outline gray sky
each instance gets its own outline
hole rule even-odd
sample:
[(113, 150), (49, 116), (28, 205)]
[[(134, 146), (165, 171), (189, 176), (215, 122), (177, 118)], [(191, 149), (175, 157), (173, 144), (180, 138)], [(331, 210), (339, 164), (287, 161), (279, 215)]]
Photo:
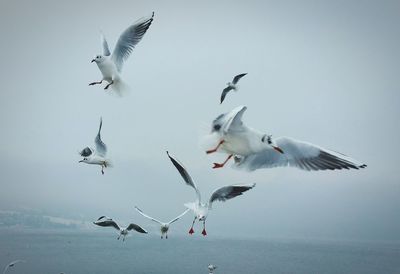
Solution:
[[(170, 219), (184, 210), (183, 203), (194, 200), (194, 191), (186, 186), (164, 152), (168, 149), (183, 162), (205, 196), (219, 186), (237, 183), (258, 183), (255, 189), (234, 200), (215, 206), (208, 219), (209, 235), (354, 239), (371, 240), (400, 240), (400, 186), (397, 166), (400, 140), (399, 121), (400, 1), (245, 1), (235, 4), (230, 1), (118, 1), (110, 7), (109, 1), (4, 1), (0, 3), (1, 60), (0, 127), (0, 168), (1, 174), (0, 209), (33, 208), (55, 214), (90, 220), (104, 214), (126, 221), (134, 220), (147, 225), (146, 221), (133, 211), (133, 206), (138, 205), (146, 212), (162, 219)], [(225, 168), (217, 171), (211, 169), (213, 161), (223, 159), (223, 155), (207, 156), (199, 145), (200, 137), (209, 131), (210, 122), (219, 114), (230, 110), (239, 105), (249, 106), (243, 121), (253, 127), (278, 136), (289, 136), (342, 152), (367, 164), (368, 168), (360, 171), (306, 172), (292, 168), (261, 170), (251, 173)], [(101, 79), (100, 71), (90, 61), (94, 55), (100, 53), (99, 30), (104, 32), (112, 48), (121, 32), (132, 22), (153, 12), (155, 16), (154, 22), (125, 65), (122, 76), (132, 88), (130, 95), (121, 99), (106, 94), (101, 87), (89, 87), (87, 83)], [(107, 145), (115, 167), (101, 176), (98, 167), (79, 164), (77, 151), (94, 142), (100, 115), (103, 119), (102, 139)], [(229, 95), (223, 105), (219, 105), (220, 92), (234, 74), (248, 72), (238, 93)], [(186, 234), (191, 222), (189, 214), (179, 224), (177, 234)]]

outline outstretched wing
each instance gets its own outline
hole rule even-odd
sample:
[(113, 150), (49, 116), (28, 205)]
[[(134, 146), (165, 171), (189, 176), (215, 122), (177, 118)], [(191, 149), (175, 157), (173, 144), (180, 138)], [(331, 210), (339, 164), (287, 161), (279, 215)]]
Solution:
[(273, 148), (269, 147), (258, 153), (241, 158), (236, 161), (236, 166), (240, 168), (244, 168), (251, 171), (262, 168), (270, 168), (284, 166), (293, 166), (305, 170), (320, 170), (355, 169), (364, 168), (367, 166), (343, 154), (325, 149), (309, 143), (300, 141), (285, 137), (281, 137), (276, 139), (275, 140), (276, 144), (284, 153), (278, 153)]
[(153, 20), (154, 12), (153, 12), (150, 18), (144, 18), (140, 19), (133, 24), (129, 27), (121, 34), (114, 50), (111, 57), (117, 67), (118, 71), (121, 71), (124, 61), (128, 58), (130, 54), (143, 37)]
[(241, 121), (243, 115), (247, 108), (246, 106), (239, 106), (234, 109), (230, 112), (226, 114), (225, 122), (222, 126), (223, 131), (225, 134), (229, 132), (230, 131), (240, 130), (243, 124), (242, 119)]
[(93, 224), (103, 227), (113, 227), (118, 230), (120, 230), (120, 228), (116, 222), (110, 218), (106, 217), (107, 216), (102, 216)]
[(168, 222), (168, 224), (171, 224), (175, 222), (185, 215), (189, 210), (190, 212), (190, 209), (186, 209), (184, 212), (175, 218)]
[(160, 221), (154, 218), (147, 215), (140, 209), (136, 206), (135, 205), (135, 210), (139, 212), (137, 213), (139, 213), (146, 218), (158, 223), (162, 225), (164, 224)]
[(107, 148), (105, 144), (101, 139), (101, 135), (100, 134), (102, 126), (102, 119), (101, 117), (100, 122), (98, 133), (95, 139), (96, 151), (96, 153), (103, 157), (105, 156), (107, 152)]
[(83, 157), (87, 157), (91, 155), (92, 155), (93, 152), (91, 148), (87, 147), (85, 148), (80, 152), (78, 153)]
[(196, 195), (197, 199), (196, 202), (199, 203), (201, 202), (201, 196), (199, 191), (197, 187), (192, 179), (182, 164), (181, 164), (168, 153), (168, 151), (167, 150), (167, 154), (171, 161), (178, 171), (186, 183), (188, 185), (192, 187), (196, 191)]
[(105, 37), (103, 33), (101, 33), (101, 41), (103, 52), (103, 56), (110, 56), (111, 54), (111, 52), (110, 52), (108, 44)]
[(228, 92), (234, 88), (230, 86), (227, 87), (223, 90), (221, 96), (220, 101), (221, 105), (224, 100)]
[(144, 233), (147, 234), (148, 232), (138, 225), (133, 223), (131, 223), (127, 228), (128, 231), (133, 230), (134, 230), (140, 233)]
[(246, 73), (241, 73), (243, 74), (236, 75), (233, 79), (232, 83), (235, 84), (237, 84), (240, 79), (244, 76), (248, 74)]
[(7, 271), (10, 267), (14, 267), (17, 263), (24, 263), (27, 261), (23, 260), (17, 260), (10, 262), (7, 266), (6, 264), (5, 270), (4, 268), (3, 274), (7, 272)]
[(214, 191), (211, 196), (209, 200), (209, 207), (211, 210), (212, 206), (213, 201), (225, 201), (233, 198), (243, 194), (245, 192), (255, 187), (255, 184), (248, 184), (246, 185), (234, 185), (222, 187)]

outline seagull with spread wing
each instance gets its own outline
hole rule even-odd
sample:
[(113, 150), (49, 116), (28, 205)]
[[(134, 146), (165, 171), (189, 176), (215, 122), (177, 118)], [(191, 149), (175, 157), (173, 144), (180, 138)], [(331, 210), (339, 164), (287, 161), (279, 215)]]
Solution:
[(245, 192), (255, 187), (255, 184), (237, 185), (231, 185), (222, 187), (215, 190), (211, 195), (207, 203), (203, 203), (201, 199), (201, 195), (199, 190), (189, 174), (183, 166), (173, 157), (167, 152), (167, 154), (171, 161), (178, 171), (187, 185), (191, 187), (195, 190), (196, 194), (196, 201), (192, 203), (186, 203), (185, 206), (191, 210), (192, 210), (195, 216), (188, 234), (193, 234), (194, 232), (193, 227), (197, 218), (199, 222), (203, 222), (203, 229), (202, 233), (205, 237), (207, 235), (205, 227), (205, 222), (209, 212), (212, 208), (213, 202), (217, 201), (221, 201), (223, 202), (241, 195)]
[(325, 149), (313, 144), (286, 137), (282, 137), (273, 139), (271, 135), (268, 135), (246, 126), (242, 121), (242, 117), (247, 108), (244, 106), (239, 106), (228, 113), (219, 115), (212, 123), (211, 134), (218, 137), (218, 143), (216, 147), (205, 152), (208, 154), (220, 151), (228, 154), (227, 159), (222, 163), (214, 163), (214, 168), (222, 168), (234, 155), (235, 166), (239, 168), (244, 168), (250, 171), (262, 168), (270, 168), (282, 166), (293, 166), (305, 170), (325, 170), (348, 169), (357, 169), (364, 168), (367, 166), (343, 154), (331, 150)]
[(103, 227), (111, 227), (115, 228), (118, 232), (119, 235), (117, 239), (119, 240), (122, 236), (122, 240), (125, 241), (125, 238), (131, 230), (134, 230), (140, 233), (148, 234), (146, 233), (148, 232), (138, 225), (133, 223), (129, 224), (128, 227), (124, 228), (125, 227), (120, 227), (115, 221), (110, 218), (105, 216), (102, 216), (97, 219), (97, 221), (93, 222), (95, 225)]
[(168, 233), (170, 225), (178, 220), (186, 214), (190, 209), (187, 209), (181, 214), (168, 222), (162, 222), (159, 220), (154, 218), (147, 215), (140, 209), (136, 206), (135, 207), (136, 211), (146, 218), (154, 222), (158, 223), (161, 227), (160, 228), (161, 234), (161, 238), (162, 240), (165, 235), (165, 239), (168, 239)]
[(223, 91), (221, 95), (220, 103), (222, 104), (226, 96), (231, 90), (236, 91), (237, 91), (239, 87), (238, 87), (237, 83), (238, 83), (240, 79), (246, 75), (247, 75), (247, 73), (243, 73), (238, 75), (237, 75), (233, 78), (232, 82), (228, 82), (227, 85), (227, 86)]
[(16, 260), (11, 262), (5, 267), (5, 268), (3, 272), (3, 274), (5, 274), (8, 270), (8, 269), (13, 267), (18, 263), (24, 263), (27, 261), (21, 260)]
[(101, 172), (104, 176), (104, 168), (111, 167), (110, 160), (106, 159), (107, 148), (105, 144), (101, 139), (100, 132), (101, 132), (102, 124), (102, 118), (100, 118), (100, 124), (99, 128), (98, 133), (95, 138), (95, 149), (89, 147), (85, 147), (81, 152), (79, 152), (83, 159), (79, 161), (79, 163), (83, 163), (96, 165), (100, 165), (101, 167)]
[(103, 34), (101, 34), (101, 40), (103, 51), (102, 55), (98, 55), (91, 61), (96, 63), (103, 76), (102, 80), (90, 83), (89, 85), (103, 84), (101, 83), (104, 81), (108, 82), (104, 89), (106, 90), (111, 86), (118, 95), (122, 95), (122, 92), (126, 89), (125, 85), (121, 79), (120, 75), (123, 65), (135, 47), (141, 40), (153, 21), (154, 11), (150, 17), (140, 19), (126, 29), (120, 36), (112, 54), (111, 53), (107, 42)]

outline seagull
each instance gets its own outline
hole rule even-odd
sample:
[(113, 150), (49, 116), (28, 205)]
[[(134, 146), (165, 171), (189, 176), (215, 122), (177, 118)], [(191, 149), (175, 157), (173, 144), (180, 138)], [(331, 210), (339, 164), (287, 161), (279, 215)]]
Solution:
[(214, 273), (214, 270), (217, 269), (217, 266), (210, 264), (209, 263), (208, 268), (210, 274)]
[(97, 136), (95, 138), (95, 145), (96, 149), (90, 148), (91, 147), (86, 147), (80, 152), (79, 152), (83, 159), (79, 161), (79, 163), (83, 162), (84, 163), (98, 165), (102, 166), (101, 167), (101, 172), (104, 176), (104, 168), (111, 166), (110, 161), (106, 158), (107, 148), (105, 144), (101, 139), (100, 133), (102, 126), (102, 118), (100, 118), (100, 124)]
[(102, 80), (90, 83), (89, 85), (103, 84), (101, 83), (104, 81), (108, 82), (104, 89), (107, 90), (112, 85), (114, 91), (120, 96), (124, 85), (120, 75), (124, 63), (131, 53), (136, 45), (139, 43), (150, 26), (153, 20), (154, 11), (150, 17), (140, 19), (127, 28), (120, 36), (112, 54), (111, 53), (105, 36), (101, 33), (101, 41), (103, 52), (101, 55), (96, 55), (94, 59), (91, 61), (96, 63), (103, 76)]
[(13, 267), (18, 263), (24, 263), (27, 261), (21, 260), (17, 260), (10, 262), (5, 268), (3, 272), (3, 274), (5, 274), (9, 268)]
[(219, 141), (217, 146), (205, 152), (208, 154), (220, 151), (224, 152), (229, 155), (223, 163), (214, 163), (213, 168), (222, 168), (234, 155), (235, 166), (239, 168), (244, 168), (250, 171), (262, 168), (267, 168), (291, 166), (310, 171), (311, 170), (359, 169), (367, 166), (343, 154), (322, 148), (316, 145), (286, 137), (282, 137), (273, 139), (271, 135), (268, 135), (246, 126), (242, 121), (242, 117), (247, 108), (244, 106), (239, 106), (228, 113), (219, 115), (212, 123), (211, 134), (217, 134)]
[(166, 239), (168, 239), (168, 233), (169, 227), (170, 225), (178, 220), (187, 213), (190, 209), (185, 210), (184, 212), (175, 218), (168, 222), (162, 222), (145, 214), (143, 211), (136, 206), (135, 205), (135, 209), (143, 216), (161, 225), (161, 229), (160, 227), (161, 233), (161, 240), (165, 236)]
[(140, 233), (144, 233), (147, 234), (148, 232), (138, 225), (137, 225), (133, 223), (129, 224), (128, 227), (124, 228), (119, 226), (115, 221), (110, 218), (105, 216), (102, 216), (98, 218), (96, 222), (92, 222), (96, 225), (104, 227), (113, 227), (117, 230), (119, 231), (119, 235), (117, 239), (119, 240), (122, 235), (122, 240), (125, 241), (125, 237), (128, 235), (129, 231), (134, 230)]
[(227, 85), (228, 85), (223, 91), (221, 95), (220, 103), (222, 104), (228, 92), (232, 90), (237, 91), (238, 89), (238, 88), (237, 84), (239, 80), (247, 74), (248, 73), (244, 73), (237, 75), (233, 78), (232, 82), (228, 82)]
[(186, 203), (185, 206), (194, 212), (195, 216), (188, 234), (193, 234), (194, 232), (193, 227), (197, 218), (201, 222), (203, 222), (203, 228), (202, 235), (205, 236), (207, 235), (205, 227), (205, 222), (209, 212), (212, 208), (212, 203), (216, 201), (221, 201), (223, 202), (243, 194), (245, 192), (255, 187), (255, 184), (239, 185), (231, 185), (222, 187), (215, 190), (211, 195), (207, 203), (202, 203), (201, 199), (201, 195), (199, 190), (194, 182), (184, 167), (174, 158), (167, 152), (167, 154), (171, 161), (178, 171), (188, 186), (190, 186), (195, 190), (196, 194), (196, 201), (192, 203)]

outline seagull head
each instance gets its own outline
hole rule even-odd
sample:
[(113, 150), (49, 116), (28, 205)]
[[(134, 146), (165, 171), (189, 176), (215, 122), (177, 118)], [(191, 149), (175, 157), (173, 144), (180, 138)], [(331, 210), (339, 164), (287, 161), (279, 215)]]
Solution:
[(269, 135), (265, 134), (261, 139), (262, 142), (265, 143), (266, 143), (272, 147), (273, 149), (282, 154), (284, 154), (283, 150), (278, 146), (276, 144), (272, 139), (272, 135)]
[(223, 119), (225, 116), (225, 114), (223, 114), (219, 115), (212, 123), (211, 128), (211, 133), (215, 133), (216, 132), (218, 133), (222, 127), (223, 123), (224, 123), (224, 119)]
[(96, 55), (94, 59), (91, 60), (91, 63), (96, 62), (96, 63), (100, 63), (104, 61), (105, 57), (104, 59), (104, 56), (100, 55)]

